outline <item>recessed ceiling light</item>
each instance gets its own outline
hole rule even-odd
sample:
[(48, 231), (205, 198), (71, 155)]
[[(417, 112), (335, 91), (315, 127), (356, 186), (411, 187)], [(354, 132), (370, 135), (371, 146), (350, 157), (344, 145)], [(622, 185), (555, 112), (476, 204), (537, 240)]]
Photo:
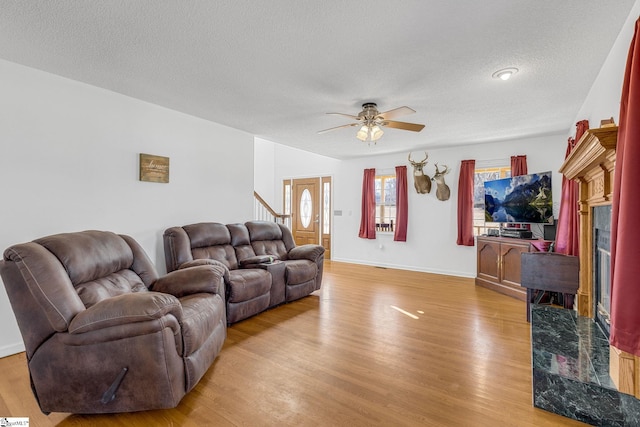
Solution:
[(495, 78), (503, 80), (507, 80), (514, 74), (518, 72), (518, 68), (507, 68), (499, 70), (492, 74), (492, 77)]

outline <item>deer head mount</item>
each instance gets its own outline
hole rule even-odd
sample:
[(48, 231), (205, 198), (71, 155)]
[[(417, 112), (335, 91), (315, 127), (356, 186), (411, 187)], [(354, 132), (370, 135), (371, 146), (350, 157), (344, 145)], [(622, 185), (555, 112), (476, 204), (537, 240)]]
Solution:
[(434, 163), (436, 171), (432, 179), (436, 182), (437, 185), (436, 196), (438, 200), (445, 201), (449, 199), (450, 195), (450, 189), (447, 185), (444, 180), (444, 176), (449, 172), (449, 168), (445, 165), (443, 171), (440, 171), (437, 163)]
[(436, 194), (437, 200), (445, 201), (449, 199), (450, 195), (450, 189), (445, 182), (444, 176), (450, 172), (448, 166), (444, 165), (444, 170), (440, 170), (437, 163), (435, 163), (435, 173), (432, 178), (424, 172), (425, 167), (427, 163), (428, 155), (426, 150), (424, 159), (416, 162), (411, 159), (411, 151), (408, 156), (408, 160), (413, 168), (414, 186), (418, 194), (425, 194), (430, 192), (432, 186), (431, 181), (435, 181), (437, 186)]
[(413, 168), (414, 182), (414, 186), (418, 194), (425, 194), (430, 192), (431, 188), (431, 178), (424, 173), (424, 166), (427, 164), (428, 155), (425, 151), (425, 157), (422, 161), (416, 162), (412, 161), (410, 152), (408, 156), (408, 160)]

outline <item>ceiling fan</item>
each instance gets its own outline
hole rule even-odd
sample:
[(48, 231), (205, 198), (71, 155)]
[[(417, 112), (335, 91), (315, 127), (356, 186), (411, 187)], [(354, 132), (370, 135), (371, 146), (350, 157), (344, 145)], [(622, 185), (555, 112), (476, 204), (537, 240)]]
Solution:
[(357, 116), (343, 113), (326, 113), (328, 114), (341, 115), (356, 120), (356, 122), (327, 129), (317, 132), (321, 134), (338, 129), (347, 127), (360, 126), (358, 131), (356, 137), (362, 141), (376, 142), (384, 133), (381, 127), (388, 127), (416, 132), (420, 132), (426, 125), (395, 121), (391, 119), (404, 115), (415, 113), (415, 110), (405, 106), (380, 113), (377, 109), (377, 104), (369, 102), (362, 105), (362, 110)]

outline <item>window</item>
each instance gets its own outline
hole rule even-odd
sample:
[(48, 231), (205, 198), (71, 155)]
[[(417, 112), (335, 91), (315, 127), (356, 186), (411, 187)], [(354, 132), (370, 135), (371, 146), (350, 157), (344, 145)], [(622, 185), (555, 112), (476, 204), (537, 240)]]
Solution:
[(305, 188), (302, 193), (300, 200), (299, 212), (301, 223), (304, 228), (308, 228), (311, 223), (311, 218), (313, 210), (313, 203), (311, 195), (309, 189)]
[(393, 175), (382, 175), (376, 176), (375, 181), (376, 218), (376, 231), (385, 232), (393, 232), (396, 215), (396, 177), (394, 173)]
[(327, 177), (322, 179), (323, 191), (323, 209), (322, 234), (330, 234), (330, 226), (331, 214), (330, 209), (331, 204), (330, 197), (331, 189), (331, 185), (330, 181), (326, 181)]
[(492, 167), (490, 168), (475, 169), (474, 186), (473, 224), (474, 228), (474, 235), (477, 236), (482, 234), (486, 234), (489, 228), (500, 228), (498, 223), (485, 224), (484, 195), (484, 182), (487, 181), (510, 177), (511, 175), (511, 171), (510, 167)]
[(283, 213), (284, 217), (283, 218), (283, 222), (288, 228), (292, 228), (291, 220), (292, 200), (291, 202), (292, 196), (292, 186), (290, 180), (283, 180)]

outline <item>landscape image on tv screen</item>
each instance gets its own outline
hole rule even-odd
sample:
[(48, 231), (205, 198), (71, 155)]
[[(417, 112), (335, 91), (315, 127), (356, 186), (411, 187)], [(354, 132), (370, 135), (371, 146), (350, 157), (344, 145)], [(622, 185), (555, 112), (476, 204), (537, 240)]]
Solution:
[(551, 171), (484, 182), (485, 196), (485, 222), (514, 223), (553, 223), (552, 191), (551, 182)]

